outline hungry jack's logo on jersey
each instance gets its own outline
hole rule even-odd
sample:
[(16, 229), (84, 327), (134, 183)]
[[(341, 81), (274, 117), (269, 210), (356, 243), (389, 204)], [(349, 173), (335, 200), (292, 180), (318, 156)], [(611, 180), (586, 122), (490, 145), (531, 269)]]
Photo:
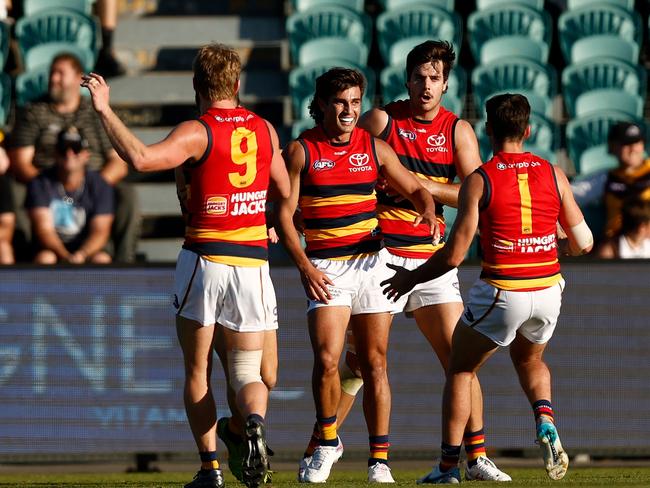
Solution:
[(205, 207), (205, 212), (210, 215), (217, 216), (226, 216), (228, 213), (228, 200), (227, 196), (218, 195), (214, 196), (208, 196)]

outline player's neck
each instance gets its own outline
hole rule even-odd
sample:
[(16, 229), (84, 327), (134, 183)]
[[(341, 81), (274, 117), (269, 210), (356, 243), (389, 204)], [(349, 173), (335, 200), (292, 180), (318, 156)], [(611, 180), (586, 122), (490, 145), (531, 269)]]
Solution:
[(498, 143), (493, 146), (493, 150), (494, 154), (499, 152), (510, 153), (521, 153), (525, 152), (524, 148), (524, 144), (523, 140), (521, 141), (505, 141)]

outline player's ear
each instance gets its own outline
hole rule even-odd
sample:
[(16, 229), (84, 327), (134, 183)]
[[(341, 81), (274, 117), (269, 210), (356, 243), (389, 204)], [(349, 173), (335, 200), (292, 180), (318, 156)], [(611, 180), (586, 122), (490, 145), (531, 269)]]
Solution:
[(531, 132), (531, 126), (529, 125), (527, 125), (523, 135), (523, 139), (524, 141), (530, 138)]

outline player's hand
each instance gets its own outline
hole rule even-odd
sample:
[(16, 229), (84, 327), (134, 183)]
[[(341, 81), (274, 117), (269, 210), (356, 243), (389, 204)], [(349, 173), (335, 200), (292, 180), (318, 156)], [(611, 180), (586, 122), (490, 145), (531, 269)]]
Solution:
[(87, 75), (83, 75), (81, 86), (87, 88), (90, 93), (93, 106), (96, 112), (101, 113), (109, 108), (109, 94), (110, 88), (102, 76), (92, 72)]
[(275, 244), (279, 242), (279, 237), (274, 227), (269, 227), (267, 230), (268, 237), (269, 241), (273, 244)]
[(415, 219), (413, 225), (415, 227), (421, 224), (427, 225), (430, 229), (430, 234), (434, 237), (434, 242), (438, 242), (440, 238), (440, 229), (437, 218), (434, 212), (432, 211), (419, 214)]
[(387, 262), (387, 267), (394, 270), (395, 274), (391, 277), (381, 282), (380, 286), (384, 287), (382, 291), (387, 297), (389, 299), (396, 301), (414, 288), (417, 283), (415, 279), (415, 272), (399, 266)]
[(328, 278), (326, 274), (312, 266), (306, 271), (301, 273), (301, 280), (307, 295), (310, 299), (319, 301), (323, 303), (327, 304), (332, 297), (328, 285), (334, 286), (334, 283)]

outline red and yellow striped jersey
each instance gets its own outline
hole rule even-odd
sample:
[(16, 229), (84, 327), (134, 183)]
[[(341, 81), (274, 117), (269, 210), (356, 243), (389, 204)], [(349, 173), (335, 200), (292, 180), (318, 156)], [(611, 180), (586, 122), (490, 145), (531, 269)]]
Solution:
[(321, 127), (318, 126), (303, 133), (298, 140), (305, 150), (305, 165), (301, 178), (301, 188), (299, 204), (304, 222), (307, 257), (326, 258), (347, 259), (354, 256), (380, 251), (382, 244), (376, 213), (376, 197), (375, 190), (379, 169), (373, 137), (364, 130), (355, 127), (347, 143), (331, 143)]
[(273, 149), (269, 129), (262, 118), (242, 107), (231, 109), (210, 108), (199, 120), (206, 128), (208, 136), (208, 146), (203, 157), (195, 162), (186, 162), (183, 167), (189, 190), (187, 205), (188, 217), (183, 248), (191, 250), (214, 262), (239, 266), (261, 266), (267, 259), (267, 235), (265, 209)]
[[(456, 168), (454, 162), (454, 130), (458, 119), (456, 115), (441, 107), (433, 120), (429, 121), (412, 118), (408, 100), (402, 100), (388, 104), (385, 108), (388, 115), (388, 123), (380, 137), (389, 143), (405, 167), (418, 178), (444, 183), (452, 183), (456, 175)], [(429, 227), (423, 224), (413, 228), (413, 222), (418, 215), (412, 203), (407, 200), (399, 201), (383, 192), (378, 192), (378, 218), (386, 246), (391, 253), (406, 257), (426, 259), (443, 245), (433, 243)], [(436, 201), (436, 210), (442, 234), (444, 232), (443, 205)]]
[(492, 159), (476, 170), (484, 179), (484, 197), (481, 205), (479, 222), (480, 240), (483, 257), (481, 279), (498, 288), (507, 290), (528, 291), (550, 287), (558, 283), (561, 277), (557, 251), (557, 224), (561, 206), (561, 199), (553, 167), (549, 162), (529, 153), (509, 153), (499, 152)]

